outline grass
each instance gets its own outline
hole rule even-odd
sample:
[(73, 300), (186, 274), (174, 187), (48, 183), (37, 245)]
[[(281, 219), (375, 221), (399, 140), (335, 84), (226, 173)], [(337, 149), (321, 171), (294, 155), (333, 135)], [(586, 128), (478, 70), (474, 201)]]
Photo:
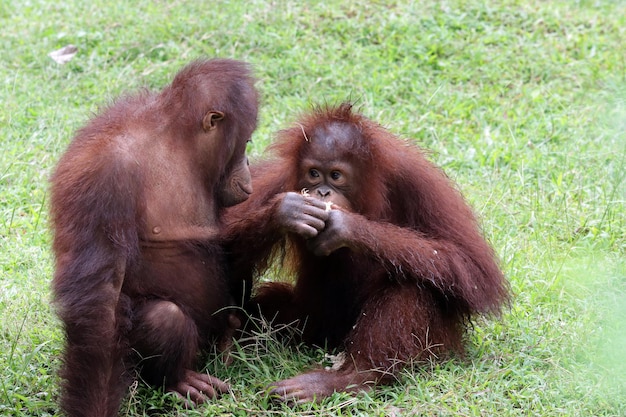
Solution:
[[(513, 304), (500, 320), (480, 318), (469, 334), (467, 358), (409, 368), (397, 384), (354, 397), (339, 393), (321, 404), (290, 409), (270, 404), (264, 394), (265, 385), (325, 360), (320, 349), (285, 349), (268, 334), (258, 335), (259, 343), (236, 349), (234, 364), (225, 370), (215, 358), (206, 364), (210, 372), (233, 383), (234, 394), (188, 412), (180, 410), (170, 397), (139, 384), (125, 400), (121, 415), (205, 415), (530, 416), (626, 416), (626, 47), (626, 1), (502, 0), (296, 2), (283, 0), (238, 2), (152, 1), (7, 0), (1, 3), (0, 83), (0, 415), (10, 416), (56, 416), (57, 376), (63, 334), (48, 301), (52, 267), (47, 208), (47, 177), (75, 131), (100, 107), (124, 91), (162, 87), (182, 65), (199, 56), (233, 57), (253, 63), (263, 98), (259, 126), (248, 153), (257, 158), (276, 132), (313, 104), (354, 99), (364, 112), (402, 137), (413, 138), (431, 151), (431, 157), (457, 182), (482, 218), (484, 230), (499, 254), (515, 295)], [(75, 44), (80, 52), (67, 65), (57, 65), (46, 54), (68, 44)]]

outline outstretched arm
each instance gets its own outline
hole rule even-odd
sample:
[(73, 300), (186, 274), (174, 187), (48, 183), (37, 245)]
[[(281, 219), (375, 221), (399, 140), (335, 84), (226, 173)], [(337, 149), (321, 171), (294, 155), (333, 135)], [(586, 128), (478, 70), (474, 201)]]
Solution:
[(325, 221), (328, 216), (324, 203), (294, 192), (279, 193), (264, 201), (258, 201), (254, 195), (247, 201), (228, 210), (225, 215), (225, 226), (224, 239), (229, 260), (231, 281), (234, 286), (232, 290), (236, 300), (247, 300), (250, 295), (251, 287), (256, 275), (262, 273), (270, 264), (274, 247), (290, 233), (309, 238), (317, 235), (325, 226)]
[(227, 240), (242, 243), (247, 247), (252, 247), (256, 243), (262, 246), (266, 243), (268, 238), (274, 242), (286, 234), (291, 233), (298, 235), (306, 239), (314, 237), (325, 227), (325, 221), (328, 217), (328, 212), (325, 210), (326, 206), (322, 201), (308, 197), (296, 192), (285, 192), (273, 197), (259, 207), (244, 203), (231, 209), (226, 216), (227, 220), (226, 234)]

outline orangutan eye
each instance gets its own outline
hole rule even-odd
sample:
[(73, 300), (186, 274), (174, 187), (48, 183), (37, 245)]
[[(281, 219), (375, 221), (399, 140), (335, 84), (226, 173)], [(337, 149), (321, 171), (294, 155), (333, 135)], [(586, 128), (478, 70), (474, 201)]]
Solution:
[(340, 179), (342, 175), (341, 172), (337, 171), (333, 171), (332, 173), (331, 171), (331, 178), (335, 181), (339, 180)]
[(315, 169), (310, 169), (309, 171), (309, 175), (314, 178), (318, 178), (320, 176), (319, 172)]

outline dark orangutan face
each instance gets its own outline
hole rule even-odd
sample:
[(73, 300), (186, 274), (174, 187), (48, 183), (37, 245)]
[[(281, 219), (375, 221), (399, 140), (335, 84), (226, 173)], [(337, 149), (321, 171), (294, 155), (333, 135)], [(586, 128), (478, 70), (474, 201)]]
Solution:
[(326, 202), (330, 202), (347, 210), (352, 210), (353, 193), (356, 192), (358, 175), (357, 168), (350, 158), (350, 150), (360, 138), (360, 134), (353, 126), (343, 123), (336, 122), (316, 129), (307, 147), (301, 163), (300, 186), (307, 189), (310, 196)]
[(220, 204), (224, 207), (229, 207), (240, 203), (248, 199), (252, 191), (251, 177), (249, 167), (248, 159), (244, 152), (237, 156), (236, 161), (237, 161), (227, 176), (222, 183), (222, 187), (219, 191)]
[(198, 151), (212, 157), (221, 153), (219, 152), (228, 149), (228, 141), (233, 140), (237, 143), (231, 148), (230, 155), (226, 155), (228, 162), (224, 175), (220, 182), (217, 192), (218, 201), (221, 207), (229, 207), (240, 203), (246, 200), (252, 192), (252, 186), (250, 173), (248, 159), (245, 153), (247, 143), (252, 132), (241, 132), (237, 130), (238, 134), (234, 137), (229, 137), (224, 134), (224, 113), (217, 111), (209, 111), (203, 121), (203, 131), (197, 141), (204, 143), (205, 149), (199, 149)]

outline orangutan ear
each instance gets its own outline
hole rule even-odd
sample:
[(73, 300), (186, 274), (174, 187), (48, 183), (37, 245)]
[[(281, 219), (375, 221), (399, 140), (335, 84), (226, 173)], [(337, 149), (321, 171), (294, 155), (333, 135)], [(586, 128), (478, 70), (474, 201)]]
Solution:
[(208, 111), (204, 117), (202, 122), (204, 131), (207, 132), (216, 128), (219, 121), (223, 120), (225, 116), (223, 112), (219, 111)]

